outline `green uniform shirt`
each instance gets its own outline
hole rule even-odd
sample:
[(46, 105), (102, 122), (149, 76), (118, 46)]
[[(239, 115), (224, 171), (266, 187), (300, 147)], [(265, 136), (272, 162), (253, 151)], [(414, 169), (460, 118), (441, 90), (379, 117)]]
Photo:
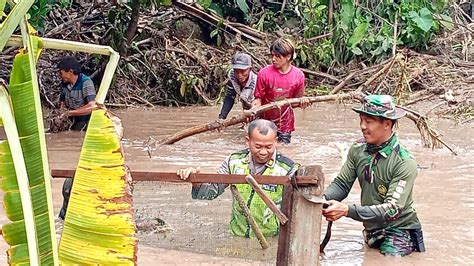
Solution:
[[(355, 180), (358, 179), (361, 189), (361, 205), (351, 204), (349, 206), (348, 216), (355, 220), (362, 221), (364, 226), (367, 231), (383, 228), (392, 227), (403, 229), (416, 229), (421, 228), (415, 209), (412, 206), (412, 195), (414, 183), (417, 173), (417, 165), (408, 150), (399, 143), (397, 136), (394, 136), (388, 145), (373, 156), (368, 153), (366, 143), (357, 143), (352, 145), (348, 153), (348, 157), (339, 174), (325, 191), (325, 196), (327, 200), (333, 199), (339, 201), (341, 201), (346, 198)], [(371, 165), (372, 178), (368, 177), (365, 173), (367, 165)]]
[[(225, 160), (218, 171), (218, 173), (227, 174), (254, 174), (284, 176), (297, 169), (298, 165), (288, 158), (275, 151), (271, 160), (263, 165), (253, 165), (250, 151), (247, 149), (232, 154)], [(279, 222), (277, 218), (249, 184), (237, 184), (236, 187), (249, 208), (251, 214), (265, 236), (276, 236), (279, 232)], [(246, 219), (240, 206), (237, 201), (233, 199), (230, 227), (231, 233), (238, 236), (251, 237), (255, 235)], [(205, 183), (197, 187), (192, 187), (192, 199), (206, 199), (211, 200), (222, 194), (227, 186), (227, 184), (209, 183)], [(261, 184), (262, 188), (269, 198), (279, 207), (282, 199), (283, 186), (274, 184)]]

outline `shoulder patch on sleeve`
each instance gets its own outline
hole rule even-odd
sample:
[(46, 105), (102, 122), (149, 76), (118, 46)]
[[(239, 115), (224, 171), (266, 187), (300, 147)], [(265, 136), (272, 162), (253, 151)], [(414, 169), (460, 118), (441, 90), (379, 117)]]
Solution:
[(244, 149), (236, 152), (234, 152), (230, 155), (230, 159), (236, 159), (243, 158), (247, 156), (249, 152), (249, 149)]
[(296, 163), (295, 162), (289, 158), (285, 156), (280, 153), (277, 153), (276, 158), (277, 161), (284, 163), (287, 165), (291, 167), (292, 166)]
[(400, 157), (400, 158), (404, 160), (415, 159), (413, 155), (407, 150), (409, 149), (406, 149), (406, 147), (400, 144), (400, 148), (398, 152), (398, 154)]

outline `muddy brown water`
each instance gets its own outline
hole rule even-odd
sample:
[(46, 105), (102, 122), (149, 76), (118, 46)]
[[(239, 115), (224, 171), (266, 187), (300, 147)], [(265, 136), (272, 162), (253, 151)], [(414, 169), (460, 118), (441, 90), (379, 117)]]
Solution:
[[(420, 167), (414, 190), (414, 203), (423, 227), (427, 252), (413, 254), (404, 258), (384, 257), (375, 250), (366, 248), (363, 243), (361, 224), (345, 217), (333, 224), (332, 238), (321, 261), (323, 265), (456, 265), (472, 264), (474, 260), (474, 189), (474, 127), (472, 123), (457, 125), (453, 122), (445, 120), (434, 120), (435, 126), (444, 134), (444, 138), (459, 151), (460, 156), (453, 156), (446, 148), (433, 150), (423, 147), (414, 123), (406, 119), (401, 119), (399, 131), (400, 140), (415, 156)], [(228, 191), (214, 201), (192, 200), (190, 194), (191, 184), (173, 184), (157, 182), (140, 182), (135, 185), (134, 204), (138, 217), (157, 218), (164, 220), (166, 224), (153, 232), (138, 234), (140, 243), (139, 265), (211, 263), (216, 264), (275, 264), (277, 239), (269, 239), (271, 248), (262, 252), (256, 240), (233, 237), (228, 233), (228, 223), (230, 216), (231, 196)], [(173, 171), (186, 166), (200, 166), (203, 172), (214, 172), (229, 153), (244, 148), (243, 139), (244, 131), (236, 127), (229, 128), (220, 133), (205, 133), (188, 138), (169, 146), (158, 147), (149, 159), (144, 144), (149, 137), (158, 139), (182, 129), (216, 119), (220, 107), (190, 107), (186, 108), (170, 108), (114, 110), (122, 119), (124, 127), (124, 144), (127, 163), (132, 170), (149, 171)], [(361, 136), (358, 126), (358, 116), (347, 106), (328, 104), (319, 104), (305, 110), (296, 110), (296, 131), (293, 136), (293, 143), (279, 148), (287, 156), (302, 164), (318, 164), (323, 166), (327, 185), (336, 175), (341, 165), (341, 159), (335, 143), (350, 143)], [(64, 132), (47, 136), (51, 168), (70, 168), (76, 166), (84, 134), (75, 132)], [(53, 180), (54, 206), (57, 212), (62, 200), (60, 190), (63, 180)], [(360, 189), (356, 183), (351, 193), (345, 201), (349, 203), (358, 203)], [(0, 246), (0, 265), (5, 263), (5, 244)], [(0, 223), (5, 223), (5, 216), (2, 209)], [(427, 109), (427, 106), (416, 106), (417, 110)]]

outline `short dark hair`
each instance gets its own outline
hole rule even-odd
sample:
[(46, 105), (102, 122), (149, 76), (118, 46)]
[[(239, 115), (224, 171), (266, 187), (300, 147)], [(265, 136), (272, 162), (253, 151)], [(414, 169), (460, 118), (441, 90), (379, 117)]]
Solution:
[(263, 135), (268, 135), (269, 131), (270, 130), (276, 134), (277, 134), (277, 130), (278, 130), (276, 125), (273, 121), (262, 119), (256, 119), (249, 123), (248, 128), (248, 133), (249, 139), (256, 128), (257, 130), (258, 128), (258, 132)]
[(399, 121), (396, 120), (383, 117), (373, 116), (375, 117), (382, 123), (386, 120), (390, 121), (392, 122), (391, 126), (392, 130), (396, 124), (397, 126), (397, 122)]
[(293, 60), (294, 55), (294, 51), (295, 49), (293, 44), (290, 40), (282, 38), (279, 38), (272, 43), (270, 47), (270, 52), (279, 54), (283, 56), (286, 56), (291, 55), (289, 60)]
[(67, 71), (71, 70), (75, 75), (79, 75), (81, 72), (81, 66), (75, 56), (66, 56), (61, 58), (57, 66), (58, 69)]

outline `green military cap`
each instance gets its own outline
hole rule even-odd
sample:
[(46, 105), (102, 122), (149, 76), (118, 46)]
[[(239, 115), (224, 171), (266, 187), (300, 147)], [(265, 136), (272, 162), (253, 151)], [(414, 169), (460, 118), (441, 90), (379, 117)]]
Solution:
[(362, 113), (367, 115), (381, 117), (393, 120), (396, 120), (406, 115), (405, 111), (401, 109), (396, 107), (395, 102), (392, 96), (388, 95), (369, 95), (365, 97), (363, 105), (359, 108), (353, 108), (354, 111), (358, 113)]

